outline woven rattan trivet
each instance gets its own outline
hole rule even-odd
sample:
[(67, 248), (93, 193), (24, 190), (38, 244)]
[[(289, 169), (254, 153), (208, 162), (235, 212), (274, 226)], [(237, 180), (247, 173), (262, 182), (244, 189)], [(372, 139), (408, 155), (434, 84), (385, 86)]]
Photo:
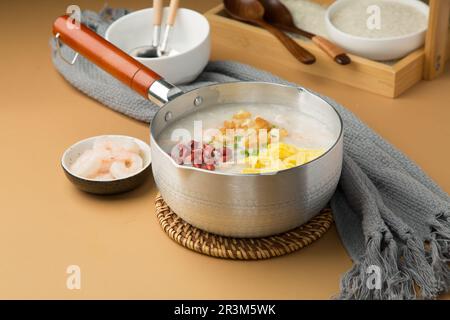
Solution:
[(256, 238), (250, 239), (226, 237), (213, 234), (196, 228), (184, 221), (176, 215), (164, 201), (159, 193), (156, 198), (156, 212), (158, 220), (164, 231), (168, 236), (181, 245), (192, 250), (206, 255), (228, 259), (249, 260), (253, 260), (266, 259), (283, 255), (294, 252), (303, 248), (320, 238), (330, 227), (333, 221), (332, 214), (330, 209), (325, 209), (318, 215), (305, 224), (293, 230), (279, 235), (262, 238)]

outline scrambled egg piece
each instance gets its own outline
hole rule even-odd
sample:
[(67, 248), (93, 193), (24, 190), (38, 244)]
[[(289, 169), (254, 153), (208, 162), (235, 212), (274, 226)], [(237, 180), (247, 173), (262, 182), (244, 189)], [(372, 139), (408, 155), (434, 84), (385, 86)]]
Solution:
[(246, 164), (248, 167), (243, 169), (241, 173), (248, 174), (268, 173), (295, 167), (307, 163), (321, 156), (325, 151), (321, 149), (309, 149), (299, 148), (293, 145), (284, 143), (280, 143), (276, 144), (269, 144), (267, 150), (260, 151), (258, 155), (250, 156), (246, 158)]

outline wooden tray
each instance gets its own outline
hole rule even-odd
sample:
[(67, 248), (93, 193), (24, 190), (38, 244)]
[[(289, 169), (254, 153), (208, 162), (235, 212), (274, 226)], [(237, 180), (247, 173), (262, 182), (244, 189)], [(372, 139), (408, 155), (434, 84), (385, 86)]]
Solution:
[[(396, 97), (418, 82), (423, 78), (425, 59), (425, 50), (422, 48), (413, 52), (404, 58), (392, 64), (388, 64), (374, 61), (351, 54), (352, 64), (346, 66), (342, 66), (335, 63), (309, 40), (295, 39), (317, 57), (316, 63), (308, 66), (300, 63), (280, 44), (276, 38), (261, 28), (235, 20), (228, 16), (222, 4), (205, 13), (210, 23), (212, 31), (212, 43), (217, 52), (227, 52), (227, 59), (237, 60), (260, 68), (269, 70), (276, 66), (283, 66), (291, 70), (298, 70), (300, 76), (293, 81), (300, 82), (302, 72), (308, 73), (323, 77), (388, 97)], [(216, 56), (212, 58), (222, 59)], [(320, 0), (321, 4), (326, 1)]]

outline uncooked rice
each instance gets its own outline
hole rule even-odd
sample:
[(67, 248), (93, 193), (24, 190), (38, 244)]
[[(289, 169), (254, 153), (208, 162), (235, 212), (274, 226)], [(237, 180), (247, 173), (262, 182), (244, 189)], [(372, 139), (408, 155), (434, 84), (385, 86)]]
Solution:
[[(427, 28), (427, 16), (412, 6), (387, 0), (359, 0), (348, 2), (338, 9), (331, 17), (332, 24), (338, 29), (346, 33), (356, 36), (368, 38), (382, 38), (402, 36), (414, 33)], [(367, 8), (372, 5), (379, 6), (381, 15), (380, 24), (380, 29), (367, 27), (367, 21), (371, 14), (367, 12)]]

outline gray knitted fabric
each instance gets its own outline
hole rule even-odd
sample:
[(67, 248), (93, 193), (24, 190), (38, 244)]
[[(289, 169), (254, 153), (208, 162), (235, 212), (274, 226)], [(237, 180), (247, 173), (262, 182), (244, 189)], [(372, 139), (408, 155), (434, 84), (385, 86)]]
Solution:
[[(338, 231), (344, 245), (354, 262), (353, 266), (342, 278), (339, 299), (430, 299), (450, 289), (450, 197), (415, 164), (403, 154), (369, 128), (347, 109), (328, 98), (321, 96), (338, 110), (344, 122), (344, 147), (345, 151), (342, 175), (338, 189), (331, 202)], [(82, 57), (72, 67), (64, 62), (57, 56), (53, 40), (52, 49), (54, 65), (64, 78), (76, 88), (110, 108), (141, 121), (150, 122), (158, 108)], [(194, 83), (179, 87), (185, 91), (209, 84), (240, 80), (245, 81), (263, 81), (294, 85), (270, 74), (239, 63), (237, 62), (210, 62), (205, 70)], [(87, 11), (83, 12), (83, 22), (102, 35), (113, 20), (127, 13), (127, 10), (106, 9), (99, 14)], [(73, 55), (71, 48), (63, 47), (63, 53), (67, 56)]]

